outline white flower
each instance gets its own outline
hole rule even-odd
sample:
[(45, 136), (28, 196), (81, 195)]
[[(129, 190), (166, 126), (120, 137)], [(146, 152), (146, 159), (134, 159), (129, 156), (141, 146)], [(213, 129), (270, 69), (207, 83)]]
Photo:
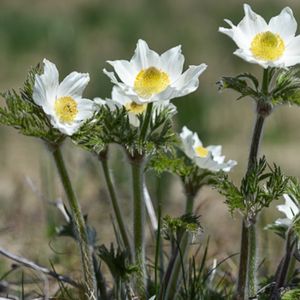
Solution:
[[(118, 87), (114, 85), (112, 92), (111, 99), (104, 100), (100, 98), (95, 98), (94, 100), (96, 104), (100, 105), (107, 104), (112, 111), (117, 107), (125, 107), (128, 113), (129, 121), (131, 125), (135, 127), (139, 127), (140, 123), (138, 116), (145, 113), (147, 108), (147, 103), (140, 104), (135, 102)], [(152, 114), (153, 118), (163, 110), (168, 109), (173, 116), (177, 111), (175, 106), (168, 101), (158, 101), (153, 104)]]
[(298, 206), (293, 199), (293, 198), (286, 194), (283, 195), (283, 196), (285, 200), (285, 204), (277, 206), (278, 210), (286, 215), (286, 218), (282, 219), (277, 219), (275, 222), (275, 224), (280, 225), (290, 226), (292, 223), (294, 219), (299, 213), (300, 211)]
[(44, 66), (44, 74), (35, 76), (35, 82), (33, 92), (33, 99), (35, 103), (43, 108), (44, 112), (48, 115), (53, 126), (66, 135), (72, 135), (77, 131), (84, 121), (92, 116), (94, 109), (94, 105), (92, 101), (87, 99), (82, 98), (82, 94), (90, 79), (89, 74), (85, 73), (71, 72), (59, 85), (59, 76), (58, 71), (55, 65), (46, 59), (43, 60)]
[(199, 138), (197, 134), (198, 133), (194, 133), (184, 126), (180, 135), (182, 142), (184, 152), (189, 158), (195, 162), (197, 166), (203, 169), (207, 169), (211, 171), (218, 171), (222, 170), (228, 173), (237, 163), (236, 161), (230, 160), (224, 163), (225, 157), (221, 155), (222, 146), (209, 146), (205, 148)]
[(129, 96), (132, 101), (142, 104), (163, 100), (168, 100), (186, 95), (194, 91), (198, 88), (200, 74), (208, 67), (204, 64), (196, 66), (191, 66), (182, 74), (184, 61), (184, 57), (181, 53), (181, 46), (174, 47), (160, 55), (149, 48), (146, 42), (142, 40), (138, 40), (137, 46), (134, 55), (130, 61), (124, 60), (108, 61), (113, 67), (121, 82), (119, 82), (113, 72), (109, 72), (104, 69), (104, 73), (109, 77), (114, 84), (118, 86)]
[(261, 16), (252, 11), (251, 7), (244, 3), (244, 8), (245, 16), (236, 27), (230, 20), (225, 20), (231, 27), (230, 29), (221, 27), (220, 26), (219, 31), (227, 35), (233, 39), (239, 48), (233, 53), (251, 63), (256, 63), (265, 68), (272, 67), (288, 67), (300, 63), (300, 36), (295, 36), (297, 28), (297, 24), (292, 11), (289, 7), (284, 8), (279, 15), (272, 18), (267, 25), (266, 21)]

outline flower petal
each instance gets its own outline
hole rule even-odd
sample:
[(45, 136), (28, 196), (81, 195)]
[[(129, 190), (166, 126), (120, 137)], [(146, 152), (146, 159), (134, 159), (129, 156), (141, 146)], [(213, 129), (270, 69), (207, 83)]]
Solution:
[(90, 78), (88, 73), (84, 73), (72, 72), (59, 84), (57, 95), (58, 97), (69, 96), (76, 99), (77, 98), (81, 98), (84, 90), (89, 82)]
[(214, 157), (218, 157), (221, 156), (222, 148), (222, 146), (220, 145), (211, 145), (206, 148), (211, 152)]
[(239, 49), (238, 49), (234, 52), (234, 56), (235, 55), (250, 63), (253, 63), (261, 65), (265, 69), (272, 65), (272, 66), (275, 65), (271, 62), (259, 60), (255, 58), (249, 50)]
[(42, 75), (35, 75), (35, 82), (33, 90), (33, 99), (36, 104), (42, 106), (44, 110), (47, 114), (51, 114), (53, 111), (52, 107), (54, 103), (56, 98), (56, 94), (59, 83), (58, 82), (59, 78), (58, 71), (55, 65), (51, 62), (46, 59), (43, 60), (44, 66), (44, 71)]
[(186, 126), (184, 126), (181, 131), (180, 136), (182, 143), (184, 153), (190, 158), (193, 159), (195, 155), (194, 148), (193, 149), (194, 141), (193, 132), (189, 130)]
[(128, 85), (133, 86), (135, 78), (139, 70), (135, 69), (133, 64), (125, 60), (117, 60), (115, 61), (107, 61), (109, 64), (113, 66), (116, 73), (118, 75), (122, 82), (123, 82)]
[(148, 45), (147, 44), (144, 40), (139, 39), (137, 45), (135, 52), (130, 62), (136, 70), (140, 70), (148, 68), (152, 66), (156, 67), (159, 66), (160, 58), (158, 54), (154, 51), (149, 49)]
[(139, 127), (140, 123), (139, 119), (136, 114), (132, 113), (129, 112), (128, 114), (129, 122), (132, 126), (137, 127)]
[(286, 58), (290, 56), (300, 56), (300, 35), (298, 35), (290, 40), (290, 41), (286, 46), (285, 56)]
[(76, 116), (75, 121), (79, 121), (86, 120), (92, 117), (94, 112), (95, 112), (95, 107), (94, 102), (88, 99), (87, 99), (82, 98), (77, 101), (77, 105), (78, 113)]
[(297, 206), (289, 195), (285, 194), (283, 196), (285, 200), (285, 204), (279, 205), (278, 204), (277, 209), (285, 214), (288, 219), (293, 220), (294, 217), (298, 214), (299, 214), (299, 210), (298, 206)]
[(270, 19), (269, 25), (270, 31), (279, 34), (281, 38), (283, 38), (287, 43), (293, 36), (294, 38), (297, 28), (297, 23), (294, 17), (293, 12), (289, 7), (287, 7), (283, 9), (279, 15), (274, 17)]
[(239, 48), (244, 49), (248, 49), (252, 39), (253, 38), (252, 35), (248, 35), (241, 31), (241, 29), (233, 24), (230, 20), (225, 19), (225, 23), (226, 22), (232, 27), (231, 29), (222, 27), (221, 28), (220, 26), (218, 31), (225, 34), (231, 38), (232, 38)]
[(73, 122), (72, 124), (62, 123), (54, 116), (53, 117), (52, 115), (50, 120), (53, 127), (57, 129), (64, 134), (65, 134), (69, 136), (73, 135), (79, 129), (83, 122)]
[(293, 223), (292, 222), (290, 219), (286, 218), (282, 219), (281, 217), (279, 220), (278, 218), (275, 222), (276, 225), (286, 226), (287, 227), (291, 227), (289, 226)]
[(131, 87), (125, 84), (118, 81), (114, 73), (112, 72), (110, 72), (105, 69), (103, 69), (104, 74), (106, 74), (110, 79), (112, 83), (119, 87), (122, 91), (128, 95), (132, 95), (136, 97), (138, 96), (136, 94)]
[(180, 45), (178, 46), (170, 49), (163, 53), (160, 58), (161, 60), (161, 66), (162, 70), (166, 72), (170, 77), (172, 81), (176, 80), (181, 74), (183, 69), (184, 59), (184, 57), (181, 52), (181, 47)]
[(254, 37), (257, 33), (261, 32), (266, 31), (266, 30), (268, 26), (265, 20), (259, 15), (254, 12), (248, 4), (244, 4), (244, 8), (245, 16), (237, 26), (245, 35)]
[(237, 161), (233, 160), (228, 160), (225, 164), (224, 162), (222, 168), (219, 168), (222, 170), (226, 172), (229, 172), (233, 167), (237, 165)]
[[(163, 92), (157, 95), (161, 100), (164, 100), (179, 97), (184, 96), (195, 91), (198, 88), (199, 84), (199, 76), (204, 72), (208, 65), (204, 64), (200, 64), (202, 65), (194, 66), (189, 66), (189, 67), (176, 81), (171, 84), (170, 88), (174, 90), (171, 91), (167, 89)], [(170, 93), (169, 97), (165, 97)]]
[(122, 105), (123, 106), (127, 103), (129, 102), (130, 103), (132, 102), (131, 98), (124, 93), (119, 87), (115, 86), (113, 88), (111, 98), (112, 96), (112, 100)]

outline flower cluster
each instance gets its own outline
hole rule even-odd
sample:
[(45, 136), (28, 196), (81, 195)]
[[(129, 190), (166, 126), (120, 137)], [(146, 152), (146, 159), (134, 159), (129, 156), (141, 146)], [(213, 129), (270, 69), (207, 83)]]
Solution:
[(104, 70), (104, 73), (108, 75), (114, 84), (112, 91), (111, 99), (107, 99), (95, 98), (94, 101), (87, 99), (81, 97), (90, 79), (88, 74), (73, 72), (70, 74), (59, 84), (59, 76), (58, 71), (55, 65), (46, 59), (44, 59), (44, 73), (35, 75), (35, 80), (32, 98), (37, 105), (41, 106), (49, 118), (53, 127), (57, 129), (62, 133), (70, 136), (74, 134), (86, 120), (91, 118), (94, 112), (101, 106), (106, 105), (113, 111), (117, 108), (124, 107), (128, 114), (130, 124), (135, 127), (140, 126), (139, 116), (144, 115), (148, 104), (153, 102), (153, 109), (152, 113), (153, 117), (157, 115), (164, 109), (168, 109), (172, 115), (176, 113), (176, 107), (170, 103), (171, 99), (184, 96), (196, 90), (199, 84), (199, 77), (207, 66), (203, 64), (196, 66), (191, 66), (182, 74), (184, 58), (181, 52), (181, 46), (175, 47), (160, 55), (150, 49), (145, 41), (139, 39), (134, 55), (130, 61), (120, 60), (107, 62), (114, 67), (116, 73), (122, 82), (118, 81), (113, 73)]
[[(178, 136), (173, 129), (172, 117), (178, 112), (171, 100), (190, 94), (198, 89), (200, 76), (207, 68), (207, 64), (191, 65), (183, 72), (184, 58), (179, 45), (159, 54), (150, 49), (145, 41), (139, 39), (131, 60), (107, 61), (114, 71), (103, 70), (113, 85), (110, 98), (96, 97), (92, 100), (82, 96), (91, 78), (88, 73), (72, 72), (61, 81), (55, 64), (46, 59), (34, 71), (30, 72), (24, 87), (19, 94), (13, 90), (3, 94), (7, 105), (0, 108), (0, 123), (18, 128), (24, 134), (34, 136), (44, 140), (51, 150), (69, 202), (70, 213), (64, 208), (67, 215), (67, 226), (63, 227), (59, 234), (71, 233), (78, 243), (82, 259), (86, 295), (94, 294), (89, 299), (96, 299), (96, 261), (91, 249), (96, 249), (96, 234), (87, 224), (74, 192), (61, 154), (60, 145), (65, 138), (71, 137), (74, 142), (97, 155), (103, 169), (116, 220), (116, 231), (121, 247), (115, 248), (98, 247), (100, 259), (107, 264), (120, 289), (115, 293), (122, 296), (127, 294), (130, 280), (140, 299), (145, 299), (150, 296), (147, 285), (152, 272), (146, 272), (145, 203), (152, 218), (154, 231), (165, 236), (171, 245), (171, 257), (162, 282), (153, 289), (159, 291), (159, 299), (175, 299), (176, 287), (179, 283), (181, 266), (186, 260), (184, 256), (188, 253), (188, 241), (190, 236), (193, 242), (202, 240), (202, 230), (198, 217), (193, 214), (196, 195), (203, 186), (214, 185), (224, 197), (230, 213), (238, 211), (243, 218), (237, 299), (256, 298), (256, 275), (255, 228), (260, 212), (275, 200), (284, 197), (286, 203), (276, 207), (287, 216), (276, 221), (275, 226), (284, 228), (287, 233), (287, 249), (293, 249), (300, 235), (299, 214), (300, 184), (294, 184), (298, 189), (298, 196), (294, 195), (289, 185), (291, 178), (284, 175), (276, 164), (271, 167), (264, 156), (258, 159), (259, 145), (265, 120), (272, 112), (274, 106), (286, 103), (300, 104), (300, 81), (299, 70), (289, 68), (300, 63), (300, 36), (296, 36), (297, 23), (290, 8), (286, 7), (268, 23), (248, 5), (244, 4), (245, 17), (236, 25), (225, 19), (231, 28), (220, 27), (219, 31), (234, 40), (239, 48), (233, 53), (248, 62), (260, 65), (264, 70), (261, 83), (253, 74), (245, 73), (232, 77), (223, 77), (219, 84), (222, 89), (231, 89), (240, 92), (240, 99), (247, 96), (255, 100), (257, 116), (252, 139), (247, 169), (240, 185), (236, 186), (229, 178), (227, 173), (238, 163), (234, 160), (225, 160), (221, 145), (204, 146), (197, 133), (184, 126)], [(185, 214), (178, 218), (166, 217), (157, 221), (144, 176), (149, 167), (158, 172), (171, 172), (181, 178), (186, 198)], [(133, 204), (132, 238), (128, 233), (118, 201), (111, 173), (108, 166), (109, 146), (112, 142), (121, 145), (125, 151), (132, 170)], [(287, 254), (276, 273), (274, 289), (281, 289), (285, 280), (282, 271), (287, 270), (292, 251)], [(156, 248), (156, 256), (165, 259), (160, 244)], [(290, 240), (290, 234), (294, 229), (298, 235), (295, 240)], [(155, 274), (159, 269), (159, 260), (155, 259)], [(191, 289), (185, 287), (186, 293)], [(195, 298), (193, 292), (190, 300)]]

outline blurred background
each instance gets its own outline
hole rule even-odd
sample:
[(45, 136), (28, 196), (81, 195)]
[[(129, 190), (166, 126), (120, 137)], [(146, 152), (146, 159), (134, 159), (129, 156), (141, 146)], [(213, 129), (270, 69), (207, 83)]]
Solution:
[[(243, 1), (233, 0), (223, 1), (175, 0), (64, 0), (41, 1), (37, 0), (0, 0), (0, 91), (21, 87), (28, 71), (45, 57), (56, 63), (62, 79), (73, 70), (90, 73), (91, 81), (85, 93), (86, 98), (109, 97), (112, 85), (101, 70), (108, 67), (105, 60), (131, 59), (138, 38), (146, 40), (151, 48), (160, 53), (181, 43), (186, 60), (185, 65), (205, 63), (209, 66), (200, 79), (200, 87), (196, 92), (181, 99), (176, 99), (172, 102), (177, 106), (176, 128), (179, 132), (184, 124), (198, 133), (205, 145), (222, 144), (225, 157), (239, 161), (230, 176), (237, 182), (244, 175), (254, 117), (254, 106), (248, 99), (236, 101), (237, 95), (230, 92), (219, 93), (215, 83), (223, 75), (233, 75), (243, 72), (251, 72), (261, 79), (262, 69), (258, 66), (248, 64), (232, 54), (236, 47), (233, 41), (218, 32), (218, 26), (227, 26), (222, 19), (227, 18), (237, 24), (243, 16)], [(79, 268), (76, 248), (71, 240), (54, 237), (55, 225), (63, 224), (63, 219), (52, 203), (64, 195), (49, 153), (40, 141), (19, 135), (14, 129), (0, 127), (0, 246), (48, 266), (50, 260), (58, 270), (65, 273), (78, 272)], [(64, 153), (71, 176), (84, 211), (88, 214), (90, 223), (97, 228), (99, 242), (108, 244), (113, 241), (112, 214), (100, 166), (95, 158), (70, 143), (65, 144)], [(298, 107), (279, 107), (267, 121), (261, 154), (265, 154), (269, 162), (277, 162), (286, 174), (300, 177), (300, 147), (300, 111)], [(211, 236), (210, 257), (220, 259), (239, 251), (240, 216), (231, 217), (217, 192), (207, 188), (198, 195), (197, 204), (206, 236)], [(159, 180), (149, 173), (152, 198), (163, 196), (163, 212), (178, 216), (183, 213), (185, 199), (178, 179), (164, 173)], [(130, 186), (125, 158), (117, 148), (113, 150), (111, 163), (124, 211), (130, 221)], [(256, 1), (248, 1), (253, 9), (267, 19), (278, 14), (283, 7), (290, 6), (293, 10), (296, 18), (300, 23), (300, 2), (290, 0)], [(283, 243), (271, 233), (262, 230), (260, 246), (260, 257), (268, 261), (280, 259)], [(280, 214), (276, 212), (276, 203), (262, 214), (261, 226), (276, 219)], [(8, 269), (10, 262), (0, 257), (0, 276)], [(236, 272), (237, 262), (235, 257), (228, 265), (229, 271)], [(266, 264), (266, 268), (273, 266)]]

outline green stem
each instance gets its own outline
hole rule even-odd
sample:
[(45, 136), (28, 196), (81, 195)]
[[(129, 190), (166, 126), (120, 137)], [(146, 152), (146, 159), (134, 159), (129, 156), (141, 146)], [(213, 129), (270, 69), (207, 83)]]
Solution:
[(107, 151), (100, 153), (99, 158), (101, 162), (102, 167), (106, 183), (109, 193), (114, 212), (118, 225), (124, 246), (127, 251), (128, 251), (130, 258), (131, 261), (132, 257), (132, 252), (127, 230), (125, 225), (121, 211), (119, 205), (115, 189), (110, 171), (108, 166)]
[(148, 104), (147, 107), (144, 120), (141, 131), (140, 138), (143, 142), (146, 136), (149, 125), (152, 112), (153, 103), (152, 102)]
[(132, 177), (133, 199), (133, 209), (134, 217), (133, 221), (134, 241), (134, 246), (135, 262), (138, 266), (139, 270), (137, 277), (137, 286), (141, 299), (145, 299), (146, 291), (146, 280), (145, 257), (145, 234), (144, 236), (145, 228), (145, 206), (143, 192), (143, 186), (144, 164), (144, 156), (136, 154), (134, 157), (129, 157), (131, 165)]
[(192, 214), (193, 212), (194, 202), (194, 198), (196, 198), (192, 195), (188, 194), (186, 198), (186, 201), (185, 214)]
[(53, 151), (53, 156), (67, 197), (72, 216), (73, 223), (75, 232), (77, 237), (77, 241), (80, 249), (81, 257), (84, 279), (85, 290), (85, 294), (87, 298), (92, 300), (97, 299), (97, 288), (94, 266), (93, 267), (92, 251), (89, 245), (88, 236), (86, 231), (86, 227), (82, 212), (78, 201), (75, 194), (66, 168), (64, 162), (60, 148), (57, 146)]
[(157, 209), (158, 221), (158, 225), (156, 233), (156, 238), (155, 257), (155, 271), (154, 269), (155, 275), (155, 282), (156, 296), (158, 293), (159, 288), (158, 281), (158, 267), (159, 263), (160, 253), (162, 250), (161, 243), (162, 245), (161, 236), (161, 204), (159, 200), (158, 201)]
[(247, 274), (248, 276), (247, 266), (249, 246), (249, 232), (244, 219), (242, 222), (241, 242), (240, 251), (240, 261), (239, 265), (238, 282), (236, 296), (236, 300), (243, 300), (247, 299), (248, 295), (246, 288), (247, 278), (248, 280)]
[(249, 227), (249, 250), (248, 267), (249, 269), (248, 274), (249, 272), (248, 281), (249, 295), (250, 297), (254, 297), (256, 295), (257, 285), (256, 275), (257, 263), (256, 237), (256, 225), (254, 224)]
[[(249, 221), (246, 217), (243, 219), (240, 255), (240, 260), (237, 291), (236, 298), (238, 300), (248, 299), (248, 294), (255, 294), (256, 284), (256, 229), (255, 220), (250, 220), (251, 222), (250, 227), (248, 223)], [(265, 119), (271, 112), (271, 108), (265, 100), (258, 99), (257, 106), (257, 116), (253, 132), (246, 174), (248, 174), (254, 167), (257, 161), (258, 151), (262, 134)], [(267, 99), (269, 77), (268, 74), (269, 74), (268, 70), (264, 70), (262, 89)], [(251, 194), (247, 196), (251, 199)]]
[(262, 90), (265, 95), (269, 94), (268, 93), (269, 80), (270, 80), (269, 78), (270, 72), (268, 68), (266, 69), (264, 69), (263, 75)]

